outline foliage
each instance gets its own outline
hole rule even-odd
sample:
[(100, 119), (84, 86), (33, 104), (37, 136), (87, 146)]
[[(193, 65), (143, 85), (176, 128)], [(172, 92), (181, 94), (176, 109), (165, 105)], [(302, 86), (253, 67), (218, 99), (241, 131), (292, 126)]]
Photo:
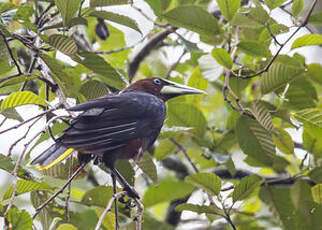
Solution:
[[(6, 229), (93, 229), (114, 194), (111, 184), (107, 184), (108, 172), (105, 167), (88, 166), (75, 178), (72, 187), (60, 194), (34, 217), (31, 207), (37, 208), (59, 189), (78, 166), (77, 159), (69, 160), (42, 172), (27, 167), (26, 163), (68, 127), (66, 116), (58, 117), (57, 108), (66, 108), (74, 102), (79, 103), (121, 90), (134, 80), (157, 76), (207, 91), (208, 95), (180, 97), (167, 102), (167, 117), (158, 140), (139, 162), (119, 161), (117, 167), (127, 181), (138, 189), (144, 206), (142, 226), (146, 229), (182, 229), (195, 222), (212, 229), (321, 229), (322, 223), (322, 104), (320, 100), (322, 92), (322, 63), (312, 63), (306, 54), (322, 45), (322, 35), (317, 32), (322, 23), (322, 11), (318, 7), (317, 0), (266, 0), (262, 1), (220, 0), (144, 0), (145, 4), (124, 0), (70, 0), (22, 1), (17, 0), (0, 2), (0, 70), (1, 116), (0, 133), (1, 143), (9, 143), (9, 149), (0, 149), (0, 171), (12, 175), (0, 192), (0, 217)], [(140, 210), (129, 197), (119, 197), (117, 203), (120, 229), (134, 229)], [(110, 203), (111, 211), (102, 219), (100, 229), (115, 229), (114, 204)], [(22, 204), (20, 197), (30, 195), (30, 200)], [(275, 13), (290, 19), (287, 25)], [(134, 32), (138, 40), (127, 44)], [(19, 136), (12, 135), (9, 130), (18, 130)], [(183, 211), (188, 219), (184, 221), (180, 218)], [(299, 29), (306, 34), (299, 35)]]

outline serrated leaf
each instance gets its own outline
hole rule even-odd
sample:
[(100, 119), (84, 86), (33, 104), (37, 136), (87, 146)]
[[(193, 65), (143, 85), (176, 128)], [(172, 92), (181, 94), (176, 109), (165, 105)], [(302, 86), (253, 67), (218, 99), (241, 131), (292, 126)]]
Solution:
[(289, 154), (293, 154), (294, 152), (294, 143), (290, 135), (286, 131), (282, 129), (278, 129), (279, 135), (273, 135), (272, 137), (274, 142), (279, 150), (284, 153)]
[(89, 16), (91, 16), (101, 18), (117, 23), (128, 27), (133, 29), (140, 33), (142, 33), (141, 32), (136, 22), (136, 21), (131, 18), (124, 15), (119, 14), (111, 12), (105, 11), (94, 11), (89, 14)]
[(322, 35), (320, 34), (309, 34), (298, 38), (294, 41), (292, 45), (292, 49), (293, 49), (305, 46), (316, 45), (322, 45)]
[(94, 205), (105, 208), (108, 202), (112, 196), (113, 194), (113, 188), (110, 186), (98, 186), (86, 192), (82, 199), (81, 203), (88, 205)]
[(238, 48), (245, 53), (251, 56), (258, 57), (266, 57), (270, 56), (270, 52), (267, 46), (264, 45), (264, 44), (257, 41), (242, 41), (238, 44)]
[(71, 20), (75, 15), (78, 10), (79, 10), (80, 4), (83, 1), (81, 0), (55, 0), (55, 3), (61, 14), (63, 21), (64, 26), (67, 26)]
[(294, 0), (292, 6), (292, 12), (293, 16), (297, 16), (302, 12), (304, 5), (304, 0)]
[(47, 105), (46, 101), (37, 95), (29, 91), (24, 91), (20, 92), (14, 92), (10, 94), (7, 98), (2, 101), (1, 106), (1, 110), (3, 111), (7, 109), (13, 108), (19, 106), (28, 104), (41, 105), (45, 106)]
[(207, 213), (209, 214), (220, 215), (224, 215), (224, 214), (223, 210), (219, 209), (217, 206), (213, 205), (209, 206), (205, 205), (198, 205), (194, 204), (184, 203), (185, 204), (180, 204), (176, 206), (175, 210), (178, 211), (190, 211), (195, 212), (199, 214)]
[(217, 3), (219, 7), (221, 12), (228, 21), (230, 21), (234, 16), (240, 7), (240, 0), (217, 0)]
[(312, 194), (314, 202), (319, 203), (317, 204), (322, 204), (322, 184), (318, 184), (312, 187)]
[(294, 114), (294, 118), (299, 121), (305, 124), (308, 124), (317, 127), (322, 128), (322, 112), (321, 110), (316, 108), (311, 108), (313, 109), (306, 109), (299, 111), (298, 112)]
[(89, 80), (83, 84), (80, 90), (81, 93), (85, 96), (87, 100), (91, 100), (105, 95), (108, 94), (108, 90), (106, 86), (102, 82), (95, 80)]
[(191, 104), (183, 103), (168, 103), (168, 118), (166, 122), (169, 127), (176, 126), (190, 127), (195, 128), (193, 131), (196, 135), (201, 136), (205, 133), (206, 129), (207, 122), (203, 114), (198, 108)]
[(269, 112), (264, 105), (260, 101), (256, 101), (251, 104), (251, 110), (256, 119), (267, 131), (271, 133), (274, 129), (272, 118)]
[[(39, 182), (23, 180), (18, 180), (17, 185), (17, 193), (18, 195), (29, 192), (39, 190), (48, 190), (52, 188), (46, 183), (44, 182), (39, 183)], [(13, 186), (10, 186), (6, 192), (3, 197), (3, 200), (9, 199), (11, 196), (14, 190)]]
[(227, 52), (227, 51), (221, 48), (214, 48), (211, 53), (214, 58), (215, 58), (218, 63), (228, 69), (231, 69), (233, 65), (233, 62), (230, 56)]
[(273, 9), (282, 5), (286, 0), (265, 0), (266, 5), (272, 10)]
[(257, 187), (262, 183), (263, 179), (260, 177), (256, 175), (251, 175), (243, 178), (237, 186), (236, 185), (232, 194), (233, 202), (235, 202), (239, 200), (243, 200), (249, 197), (249, 196), (254, 190)]
[(177, 27), (182, 27), (200, 34), (201, 35), (205, 36), (210, 40), (214, 41), (215, 36), (220, 33), (220, 28), (216, 18), (206, 11), (199, 7), (194, 5), (183, 5), (185, 6), (180, 6), (173, 9), (167, 12), (163, 15), (166, 20), (171, 24)]
[(10, 224), (10, 229), (19, 230), (31, 230), (32, 228), (32, 222), (33, 224), (32, 218), (29, 213), (25, 210), (21, 210), (21, 211), (16, 208), (12, 208), (8, 211), (7, 218), (7, 219)]
[(120, 5), (127, 4), (130, 2), (127, 0), (90, 0), (90, 6), (93, 7), (101, 6), (105, 6)]
[[(164, 181), (160, 181), (158, 186), (154, 185), (153, 184), (149, 186), (144, 195), (143, 200), (144, 207), (147, 208), (159, 203), (167, 201), (170, 201), (185, 197), (193, 192), (194, 188), (195, 187), (191, 185), (181, 181), (163, 180)], [(177, 188), (175, 189), (172, 188)]]
[(322, 12), (320, 12), (315, 14), (314, 15), (313, 13), (309, 19), (309, 23), (312, 24), (321, 26), (322, 24)]
[(81, 55), (82, 56), (81, 60), (77, 60), (78, 62), (94, 72), (102, 76), (102, 81), (115, 88), (120, 89), (124, 88), (125, 86), (126, 85), (121, 76), (112, 66), (101, 57), (100, 56), (93, 53), (86, 52), (82, 52)]
[(275, 62), (270, 68), (267, 72), (263, 74), (260, 80), (260, 87), (262, 94), (265, 94), (271, 92), (280, 88), (291, 81), (292, 80), (304, 71), (304, 69), (300, 68), (294, 68), (294, 67), (290, 65), (286, 65), (278, 62)]
[(243, 152), (262, 164), (267, 165), (272, 165), (275, 154), (275, 145), (273, 141), (270, 133), (266, 130), (255, 120), (245, 116), (241, 116), (237, 121), (236, 128), (236, 133), (239, 145)]
[(157, 184), (158, 182), (158, 178), (156, 166), (153, 161), (152, 158), (148, 152), (145, 152), (141, 160), (137, 162), (137, 164), (144, 173), (146, 175), (151, 179), (154, 184)]
[(185, 177), (185, 182), (189, 183), (199, 188), (204, 190), (206, 192), (213, 195), (217, 195), (220, 193), (221, 185), (221, 181), (220, 177), (219, 177), (213, 173), (198, 173)]
[(63, 53), (69, 56), (73, 56), (77, 53), (78, 49), (78, 48), (75, 42), (72, 37), (70, 37), (63, 35), (58, 34), (54, 34), (49, 37), (49, 44), (51, 45)]

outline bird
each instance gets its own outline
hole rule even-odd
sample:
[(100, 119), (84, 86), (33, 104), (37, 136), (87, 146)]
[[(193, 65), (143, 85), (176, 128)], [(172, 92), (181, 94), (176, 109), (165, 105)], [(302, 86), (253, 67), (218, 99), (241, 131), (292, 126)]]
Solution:
[(70, 107), (68, 111), (79, 112), (81, 113), (71, 120), (69, 127), (65, 130), (61, 136), (55, 139), (55, 143), (48, 148), (29, 163), (29, 166), (34, 165), (37, 169), (42, 170), (49, 168), (70, 156), (72, 152), (77, 151), (80, 163), (87, 163), (94, 157), (99, 159), (110, 169), (111, 173), (119, 182), (130, 197), (139, 198), (138, 193), (128, 183), (115, 167), (116, 161), (122, 159), (130, 159), (139, 160), (145, 150), (147, 150), (156, 140), (162, 128), (166, 115), (166, 107), (165, 102), (178, 96), (193, 94), (204, 94), (204, 91), (181, 84), (176, 83), (162, 78), (148, 78), (136, 81), (123, 90), (118, 93), (105, 95), (101, 97)]

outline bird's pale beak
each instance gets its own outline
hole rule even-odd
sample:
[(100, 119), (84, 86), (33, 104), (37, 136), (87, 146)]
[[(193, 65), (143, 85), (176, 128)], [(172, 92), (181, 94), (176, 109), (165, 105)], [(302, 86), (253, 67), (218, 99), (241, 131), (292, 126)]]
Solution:
[(191, 87), (173, 82), (168, 80), (162, 79), (164, 81), (168, 83), (168, 85), (163, 86), (160, 93), (164, 95), (168, 95), (171, 96), (171, 95), (175, 96), (193, 94), (207, 94), (205, 91), (201, 90)]

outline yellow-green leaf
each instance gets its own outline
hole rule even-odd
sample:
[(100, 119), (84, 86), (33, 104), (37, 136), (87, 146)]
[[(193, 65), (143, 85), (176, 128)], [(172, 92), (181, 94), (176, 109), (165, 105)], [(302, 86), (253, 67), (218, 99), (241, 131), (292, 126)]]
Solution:
[(227, 52), (227, 51), (221, 48), (214, 48), (211, 53), (214, 58), (215, 58), (218, 63), (228, 69), (231, 69), (233, 65), (233, 62), (230, 56)]
[(234, 16), (238, 10), (240, 6), (240, 0), (217, 0), (217, 3), (219, 7), (221, 12), (228, 21), (230, 21)]
[(294, 0), (292, 6), (292, 12), (293, 16), (297, 16), (302, 12), (304, 5), (304, 0)]
[(272, 137), (274, 142), (279, 150), (284, 153), (289, 154), (293, 154), (294, 152), (294, 143), (290, 135), (286, 131), (282, 129), (278, 129), (278, 135), (274, 134)]
[(317, 204), (322, 204), (322, 184), (318, 184), (314, 186), (313, 186), (311, 190), (312, 190), (312, 194), (314, 202), (319, 203)]
[(19, 92), (14, 92), (10, 94), (7, 98), (2, 101), (1, 106), (1, 110), (4, 110), (15, 107), (28, 104), (42, 105), (45, 106), (47, 105), (46, 101), (37, 95), (29, 91), (23, 91)]
[(198, 173), (185, 177), (185, 182), (189, 183), (199, 188), (204, 190), (206, 192), (213, 195), (217, 195), (220, 193), (221, 185), (221, 181), (220, 177), (219, 177), (213, 173)]
[(75, 15), (78, 10), (79, 10), (80, 4), (83, 1), (81, 0), (55, 0), (55, 3), (61, 14), (61, 18), (62, 16), (64, 26), (67, 26), (68, 24)]
[(322, 45), (322, 35), (320, 34), (309, 34), (298, 38), (294, 41), (292, 45), (292, 49), (293, 49), (305, 46), (316, 45)]

